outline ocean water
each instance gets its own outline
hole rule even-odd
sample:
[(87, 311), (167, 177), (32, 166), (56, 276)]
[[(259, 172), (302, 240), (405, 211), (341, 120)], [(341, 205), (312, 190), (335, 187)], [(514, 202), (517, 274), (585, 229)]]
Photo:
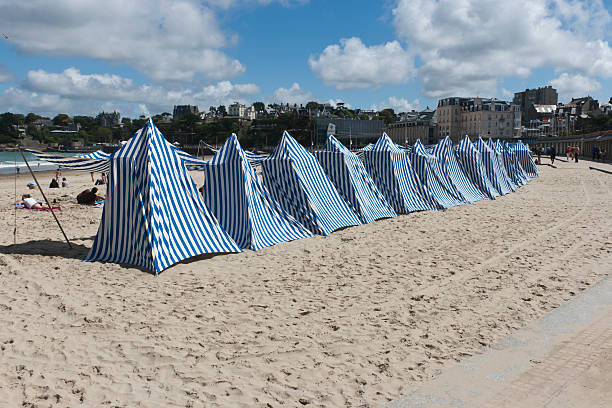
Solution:
[[(20, 173), (27, 172), (27, 167), (20, 153), (18, 152), (0, 152), (0, 174), (14, 174), (17, 168)], [(28, 152), (24, 152), (25, 157), (33, 171), (42, 171), (55, 170), (58, 166), (45, 161), (40, 160), (35, 156)], [(80, 153), (56, 153), (58, 154), (68, 156), (73, 156)]]

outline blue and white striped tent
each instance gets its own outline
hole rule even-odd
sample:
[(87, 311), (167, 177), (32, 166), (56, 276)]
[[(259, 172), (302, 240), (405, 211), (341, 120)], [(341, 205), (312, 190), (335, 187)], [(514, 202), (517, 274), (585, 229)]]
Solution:
[(439, 159), (443, 169), (458, 193), (466, 202), (471, 203), (481, 200), (490, 199), (487, 195), (478, 189), (467, 176), (462, 169), (455, 155), (450, 137), (447, 136), (432, 147), (432, 153)]
[(377, 219), (394, 217), (397, 215), (377, 187), (365, 168), (363, 162), (333, 136), (329, 135), (323, 151), (317, 151), (313, 153), (340, 194), (359, 217), (362, 223), (369, 223)]
[(523, 169), (528, 177), (533, 178), (538, 177), (539, 171), (533, 159), (531, 151), (528, 146), (524, 144), (519, 140), (513, 147), (512, 145), (512, 150), (516, 155)]
[(55, 164), (65, 169), (88, 172), (108, 172), (110, 168), (110, 163), (108, 158), (81, 157), (79, 156), (67, 156), (55, 153), (48, 153), (30, 149), (24, 149), (24, 151), (31, 153), (39, 159)]
[[(499, 149), (497, 143), (490, 138), (488, 138), (486, 142), (487, 145), (494, 154), (495, 157), (498, 164), (498, 167), (502, 176), (503, 180), (505, 180), (507, 184), (511, 189), (513, 193), (518, 187), (511, 176), (508, 173), (504, 164), (503, 151)], [(499, 139), (496, 140), (499, 141)]]
[(242, 252), (241, 250), (218, 223), (206, 206), (187, 170), (185, 163), (174, 147), (166, 140), (150, 119), (127, 143), (110, 156), (110, 173), (108, 178), (107, 193), (99, 229), (86, 261), (103, 261), (141, 266), (158, 273), (180, 261), (195, 256), (208, 253)]
[(305, 227), (315, 234), (327, 235), (336, 230), (348, 226), (361, 225), (359, 219), (340, 195), (314, 156), (303, 147), (285, 131), (280, 142), (270, 156), (261, 162), (264, 183), (276, 201)]
[(290, 215), (282, 209), (278, 202), (274, 200), (257, 175), (249, 162), (246, 152), (242, 149), (235, 134), (232, 134), (221, 148), (208, 163), (205, 169), (205, 178), (203, 192), (204, 200), (221, 225), (241, 248), (256, 250), (282, 242), (311, 237), (312, 233), (306, 229)]
[(370, 151), (373, 149), (374, 145), (371, 143), (369, 143), (369, 144), (359, 149), (353, 151), (359, 158), (363, 160), (363, 153), (366, 151)]
[(514, 191), (505, 179), (498, 162), (496, 153), (492, 151), (486, 143), (479, 137), (473, 144), (481, 156), (481, 162), (484, 167), (486, 175), (490, 183), (500, 195), (505, 195)]
[(379, 189), (393, 208), (397, 214), (405, 214), (415, 211), (433, 210), (438, 209), (437, 203), (433, 198), (431, 193), (421, 182), (411, 163), (409, 156), (390, 139), (384, 132), (372, 149), (364, 152), (364, 160), (365, 166)]
[(99, 151), (94, 152), (87, 154), (80, 155), (76, 156), (76, 157), (88, 159), (99, 159), (106, 160), (110, 159), (110, 154), (99, 150)]
[(503, 163), (507, 173), (514, 183), (519, 187), (524, 185), (529, 181), (521, 166), (515, 154), (508, 148), (507, 144), (497, 139), (496, 146), (496, 150), (501, 153), (503, 159)]
[[(108, 172), (110, 168), (111, 155), (102, 151), (98, 151), (87, 154), (72, 156), (68, 156), (52, 153), (39, 152), (35, 150), (24, 149), (33, 154), (40, 159), (60, 166), (65, 169), (90, 172)], [(188, 170), (202, 170), (206, 164), (206, 162), (181, 150), (172, 144), (171, 146), (186, 166)]]
[(417, 140), (412, 148), (408, 153), (412, 163), (413, 167), (419, 176), (420, 181), (429, 189), (437, 203), (443, 208), (448, 208), (465, 203), (462, 197), (456, 191), (447, 177), (440, 164), (439, 160), (434, 156), (426, 151), (420, 140)]
[(465, 138), (455, 146), (455, 151), (456, 157), (464, 173), (474, 186), (489, 199), (495, 199), (499, 194), (495, 188), (491, 184), (486, 174), (486, 171), (481, 159), (481, 154), (473, 145), (468, 136), (465, 136)]

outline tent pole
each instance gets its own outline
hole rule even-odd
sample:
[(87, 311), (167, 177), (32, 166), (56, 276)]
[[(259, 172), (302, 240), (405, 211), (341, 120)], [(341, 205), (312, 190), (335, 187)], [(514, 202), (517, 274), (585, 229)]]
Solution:
[(32, 171), (26, 158), (21, 148), (22, 147), (18, 147), (19, 151), (27, 166), (29, 171), (37, 185), (50, 210), (65, 239), (69, 247), (72, 249), (72, 246), (56, 215), (51, 204), (47, 198), (33, 171)]

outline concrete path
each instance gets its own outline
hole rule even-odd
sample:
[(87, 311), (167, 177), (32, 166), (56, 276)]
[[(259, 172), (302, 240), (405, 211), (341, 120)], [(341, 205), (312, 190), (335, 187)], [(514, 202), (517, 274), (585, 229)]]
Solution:
[[(388, 404), (387, 408), (413, 407), (424, 408), (471, 407), (494, 408), (529, 407), (578, 407), (582, 408), (599, 407), (612, 407), (612, 275), (593, 287), (500, 342), (481, 355), (473, 357), (444, 371), (435, 379), (421, 384), (406, 395)], [(612, 270), (612, 262), (607, 263)]]

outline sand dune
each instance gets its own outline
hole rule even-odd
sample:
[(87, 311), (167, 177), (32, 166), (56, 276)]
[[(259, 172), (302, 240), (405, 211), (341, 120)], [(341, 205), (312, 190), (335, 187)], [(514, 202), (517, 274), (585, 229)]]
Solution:
[[(91, 245), (101, 216), (101, 208), (81, 207), (72, 199), (61, 201), (64, 210), (58, 215), (75, 247), (69, 251), (49, 214), (17, 210), (17, 244), (12, 246), (14, 178), (0, 178), (0, 367), (0, 406), (117, 406), (121, 407), (262, 406), (378, 406), (402, 393), (411, 383), (436, 375), (443, 368), (485, 349), (489, 344), (558, 305), (608, 274), (612, 242), (612, 175), (588, 170), (588, 164), (559, 162), (557, 168), (541, 166), (541, 176), (509, 196), (443, 211), (412, 214), (339, 231), (331, 235), (286, 243), (257, 252), (206, 257), (174, 266), (156, 277), (138, 269), (111, 264), (81, 262)], [(89, 174), (69, 173), (72, 187), (63, 190), (75, 195), (89, 184)], [(20, 175), (17, 194), (22, 194), (29, 177)], [(586, 273), (585, 264), (600, 265)], [(59, 200), (59, 192), (48, 195)]]

